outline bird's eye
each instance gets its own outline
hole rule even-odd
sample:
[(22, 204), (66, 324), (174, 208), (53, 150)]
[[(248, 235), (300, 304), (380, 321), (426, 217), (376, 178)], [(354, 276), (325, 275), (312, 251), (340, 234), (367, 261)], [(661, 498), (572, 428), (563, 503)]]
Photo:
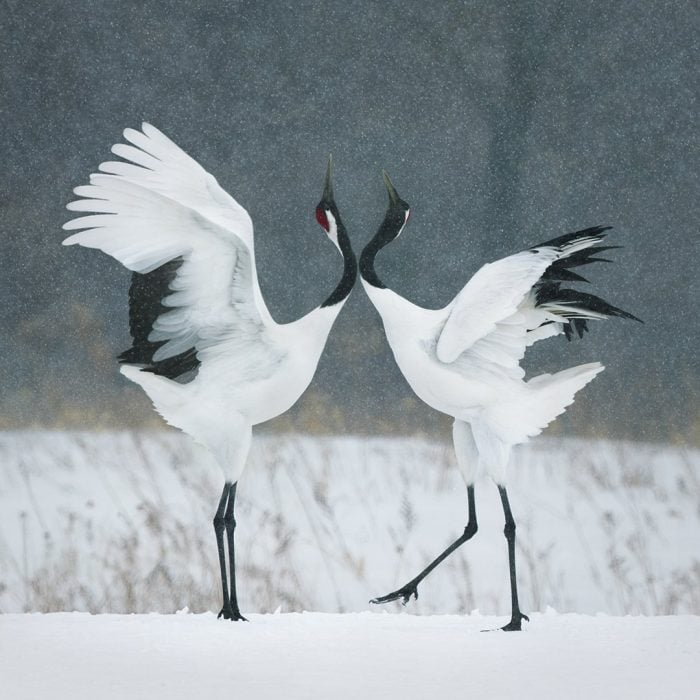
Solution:
[(329, 224), (328, 219), (325, 212), (321, 207), (317, 207), (316, 212), (316, 219), (320, 226), (327, 232), (329, 232)]

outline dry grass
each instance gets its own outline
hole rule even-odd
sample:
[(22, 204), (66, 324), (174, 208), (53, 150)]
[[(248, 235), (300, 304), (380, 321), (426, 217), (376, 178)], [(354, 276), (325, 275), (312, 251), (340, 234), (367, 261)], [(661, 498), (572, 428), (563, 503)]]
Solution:
[[(84, 433), (7, 433), (0, 436), (0, 609), (34, 611), (74, 610), (132, 612), (216, 609), (220, 593), (211, 519), (222, 481), (218, 469), (183, 437), (166, 433), (121, 433), (95, 435)], [(239, 489), (237, 541), (241, 598), (244, 609), (261, 611), (310, 609), (344, 611), (366, 608), (367, 599), (400, 585), (460, 533), (466, 521), (465, 495), (448, 446), (414, 440), (323, 439), (288, 436), (259, 438)], [(700, 460), (697, 452), (646, 445), (541, 442), (515, 456), (511, 492), (518, 523), (518, 560), (521, 595), (526, 608), (654, 614), (700, 613), (700, 571), (698, 525), (700, 514)], [(493, 486), (486, 481), (477, 484), (480, 533), (427, 579), (411, 609), (421, 613), (507, 610), (508, 589), (501, 516)]]

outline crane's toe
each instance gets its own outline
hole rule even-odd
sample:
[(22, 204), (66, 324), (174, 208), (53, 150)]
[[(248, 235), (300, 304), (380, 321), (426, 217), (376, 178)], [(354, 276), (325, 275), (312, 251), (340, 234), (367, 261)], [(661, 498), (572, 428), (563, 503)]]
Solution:
[(518, 612), (514, 614), (510, 622), (506, 625), (501, 628), (504, 631), (521, 631), (522, 628), (521, 624), (522, 620), (529, 621), (529, 617), (522, 613)]
[(378, 597), (370, 600), (370, 604), (382, 604), (401, 599), (404, 606), (409, 602), (412, 595), (417, 601), (418, 595), (417, 586), (411, 586), (407, 585), (398, 590), (383, 596)]
[(223, 618), (227, 620), (238, 621), (249, 621), (238, 610), (234, 610), (230, 605), (223, 607), (217, 616), (217, 619)]
[(482, 632), (502, 631), (522, 631), (522, 620), (529, 621), (529, 617), (521, 612), (517, 611), (513, 613), (513, 614), (510, 622), (504, 626), (499, 628), (484, 629)]

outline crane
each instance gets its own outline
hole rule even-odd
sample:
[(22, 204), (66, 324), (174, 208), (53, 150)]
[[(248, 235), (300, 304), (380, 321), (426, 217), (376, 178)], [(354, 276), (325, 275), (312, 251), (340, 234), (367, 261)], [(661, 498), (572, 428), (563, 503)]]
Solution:
[(399, 368), (417, 396), (433, 408), (454, 418), (453, 439), (457, 462), (467, 488), (468, 521), (463, 534), (403, 587), (370, 601), (377, 604), (401, 599), (404, 604), (418, 595), (418, 585), (441, 562), (478, 532), (474, 487), (476, 474), (483, 470), (496, 482), (505, 517), (504, 533), (507, 540), (511, 596), (511, 620), (502, 630), (519, 631), (526, 616), (519, 607), (515, 561), (515, 524), (506, 489), (506, 469), (512, 448), (538, 434), (573, 402), (575, 394), (604, 369), (598, 361), (525, 380), (525, 371), (519, 366), (527, 347), (540, 340), (563, 333), (570, 339), (587, 331), (588, 321), (619, 317), (640, 320), (594, 295), (563, 287), (562, 283), (587, 281), (571, 269), (603, 259), (595, 255), (618, 246), (600, 246), (609, 227), (597, 226), (561, 236), (481, 267), (447, 306), (433, 311), (416, 305), (386, 287), (374, 270), (377, 253), (401, 234), (409, 220), (410, 209), (383, 172), (389, 203), (383, 222), (360, 256), (360, 274), (364, 289), (381, 317), (385, 333)]
[[(133, 345), (119, 356), (122, 374), (145, 390), (160, 416), (210, 451), (224, 473), (224, 486), (213, 518), (224, 602), (218, 617), (230, 620), (242, 620), (236, 589), (234, 535), (235, 526), (234, 507), (237, 484), (246, 464), (252, 437), (252, 427), (288, 411), (310, 384), (332, 326), (348, 297), (356, 279), (356, 258), (335, 202), (332, 183), (332, 158), (328, 164), (322, 197), (315, 210), (316, 219), (344, 259), (342, 278), (322, 304), (294, 322), (278, 325), (269, 314), (259, 286), (254, 253), (253, 225), (247, 211), (217, 183), (216, 179), (157, 128), (145, 122), (140, 130), (126, 129), (123, 133), (126, 142), (113, 145), (112, 152), (123, 160), (103, 162), (87, 184), (73, 190), (79, 198), (66, 206), (72, 212), (88, 213), (65, 223), (64, 230), (79, 230), (64, 240), (64, 245), (80, 245), (101, 250), (133, 272), (129, 295), (129, 322)], [(227, 576), (224, 536), (228, 547), (228, 572)]]

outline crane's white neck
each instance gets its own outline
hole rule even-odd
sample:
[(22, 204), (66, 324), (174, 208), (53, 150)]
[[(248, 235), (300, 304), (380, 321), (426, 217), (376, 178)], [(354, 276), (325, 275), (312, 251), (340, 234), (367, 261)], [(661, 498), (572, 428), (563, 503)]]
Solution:
[(338, 231), (338, 227), (336, 219), (332, 212), (329, 210), (325, 210), (325, 212), (329, 227), (327, 233), (328, 237), (334, 244), (340, 253), (344, 255), (339, 242)]

